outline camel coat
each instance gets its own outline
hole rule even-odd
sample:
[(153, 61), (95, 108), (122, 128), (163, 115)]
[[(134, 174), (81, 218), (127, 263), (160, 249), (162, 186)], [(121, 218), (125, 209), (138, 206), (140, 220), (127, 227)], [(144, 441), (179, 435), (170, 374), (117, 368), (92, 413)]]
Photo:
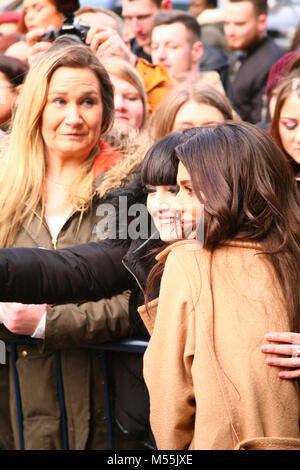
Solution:
[(292, 381), (278, 379), (278, 369), (265, 365), (265, 357), (260, 351), (260, 346), (264, 341), (264, 334), (269, 331), (289, 331), (290, 327), (278, 284), (271, 267), (264, 256), (257, 254), (257, 245), (246, 243), (231, 243), (216, 250), (213, 256), (206, 249), (199, 249), (195, 242), (185, 241), (173, 244), (159, 255), (160, 260), (167, 260), (162, 280), (159, 300), (151, 301), (149, 313), (143, 306), (139, 311), (152, 336), (144, 358), (144, 376), (150, 395), (150, 422), (159, 449), (234, 449), (241, 440), (262, 437), (279, 437), (300, 438), (299, 425), (300, 407), (299, 396)]

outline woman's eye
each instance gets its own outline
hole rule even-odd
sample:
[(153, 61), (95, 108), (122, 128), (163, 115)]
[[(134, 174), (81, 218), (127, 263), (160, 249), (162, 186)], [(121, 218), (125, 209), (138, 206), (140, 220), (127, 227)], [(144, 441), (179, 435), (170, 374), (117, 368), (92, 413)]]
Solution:
[(294, 130), (298, 125), (298, 123), (296, 123), (293, 121), (283, 121), (282, 123), (287, 130)]
[(84, 98), (83, 104), (87, 105), (88, 106), (93, 106), (94, 102), (94, 100), (90, 98), (86, 98), (85, 100)]
[(127, 95), (126, 94), (125, 99), (131, 101), (135, 101), (139, 99), (140, 98), (136, 95)]
[(185, 187), (184, 189), (187, 191), (188, 195), (192, 195), (193, 193), (193, 189), (190, 187)]
[(156, 192), (155, 188), (147, 187), (147, 186), (143, 188), (144, 192), (147, 194), (152, 194)]
[(56, 98), (52, 101), (57, 105), (61, 105), (65, 104), (65, 100), (62, 98)]
[(169, 192), (173, 194), (177, 194), (179, 190), (179, 188), (177, 185), (169, 188)]

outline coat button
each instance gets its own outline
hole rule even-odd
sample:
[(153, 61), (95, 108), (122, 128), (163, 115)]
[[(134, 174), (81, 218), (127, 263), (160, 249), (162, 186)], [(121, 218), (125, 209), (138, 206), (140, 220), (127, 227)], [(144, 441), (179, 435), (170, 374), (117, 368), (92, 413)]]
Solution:
[(24, 359), (25, 358), (28, 356), (28, 352), (25, 350), (24, 349), (21, 353), (21, 355)]

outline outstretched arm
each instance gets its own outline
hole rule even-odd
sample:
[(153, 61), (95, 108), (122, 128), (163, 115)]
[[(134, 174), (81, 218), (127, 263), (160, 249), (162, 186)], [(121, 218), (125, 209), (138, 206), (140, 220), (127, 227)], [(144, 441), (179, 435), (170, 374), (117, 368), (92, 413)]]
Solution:
[(78, 245), (74, 247), (55, 251), (42, 249), (20, 248), (4, 249), (0, 250), (0, 301), (32, 303), (62, 304), (89, 301), (95, 301), (101, 298), (109, 298), (128, 288), (131, 280), (130, 276), (122, 264), (122, 260), (127, 248), (127, 243), (114, 240), (101, 240), (103, 241)]

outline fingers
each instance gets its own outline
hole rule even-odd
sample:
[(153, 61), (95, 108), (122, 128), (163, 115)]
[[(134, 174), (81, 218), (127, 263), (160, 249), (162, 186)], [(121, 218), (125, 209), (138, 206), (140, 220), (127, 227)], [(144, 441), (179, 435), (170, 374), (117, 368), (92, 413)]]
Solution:
[[(291, 379), (300, 378), (300, 334), (288, 332), (274, 333), (273, 332), (265, 335), (265, 339), (271, 342), (261, 345), (261, 351), (266, 354), (274, 354), (286, 357), (267, 357), (266, 363), (271, 366), (289, 368), (290, 370), (279, 371), (278, 376), (283, 379)], [(284, 343), (282, 344), (275, 344), (277, 343)]]
[(293, 357), (283, 358), (275, 357), (271, 357), (266, 360), (267, 364), (272, 366), (281, 367), (286, 367), (294, 369), (295, 368), (299, 368), (300, 366), (300, 357)]
[(110, 28), (106, 28), (97, 26), (98, 27), (93, 27), (88, 31), (86, 39), (86, 44), (90, 46), (91, 49), (95, 52), (96, 52), (100, 44), (101, 44), (106, 41), (110, 38), (116, 36), (117, 36), (121, 39), (117, 32), (114, 30)]
[(270, 332), (265, 335), (265, 339), (268, 341), (280, 342), (284, 343), (299, 344), (300, 346), (300, 333), (284, 332)]
[(261, 351), (266, 354), (275, 354), (289, 356), (293, 356), (293, 355), (296, 351), (297, 345), (289, 344), (263, 344), (261, 347)]
[(278, 374), (279, 377), (283, 379), (293, 379), (300, 378), (300, 368), (295, 370), (289, 371), (280, 371)]
[(28, 32), (25, 37), (26, 39), (26, 41), (29, 47), (33, 46), (36, 42), (40, 41), (40, 38), (47, 32), (55, 29), (56, 28), (52, 25), (49, 25), (46, 29), (44, 28), (36, 28)]
[(47, 30), (43, 28), (37, 28), (30, 31), (26, 34), (26, 41), (29, 47), (32, 47), (35, 43), (39, 41), (42, 36), (47, 32)]

